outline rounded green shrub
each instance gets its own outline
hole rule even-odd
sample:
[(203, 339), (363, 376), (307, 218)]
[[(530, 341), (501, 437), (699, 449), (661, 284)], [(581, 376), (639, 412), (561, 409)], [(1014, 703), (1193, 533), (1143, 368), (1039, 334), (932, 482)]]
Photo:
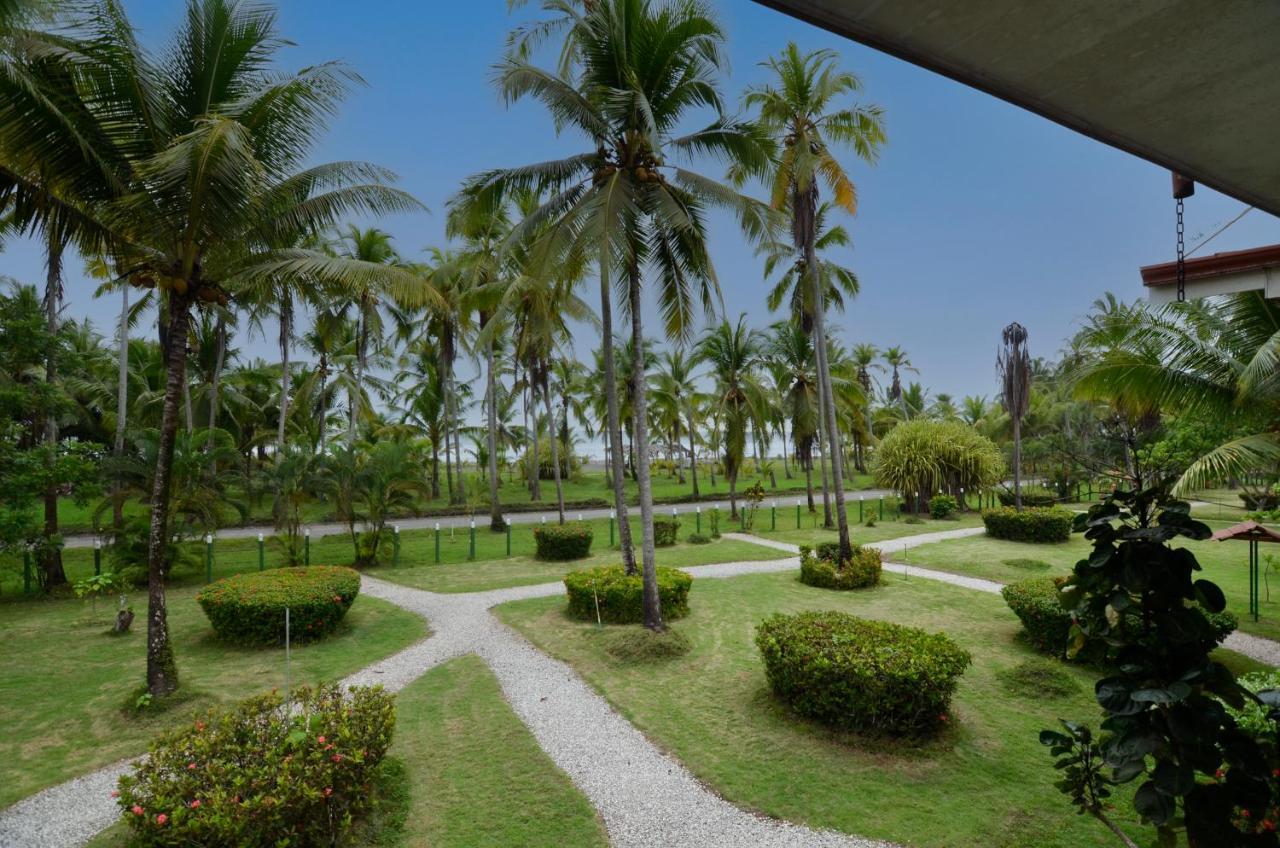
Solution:
[(680, 525), (680, 520), (674, 518), (655, 518), (653, 522), (654, 528), (654, 542), (657, 547), (671, 546), (676, 544)]
[(584, 558), (589, 555), (593, 539), (593, 533), (589, 525), (583, 522), (573, 522), (562, 525), (547, 525), (535, 527), (534, 534), (536, 549), (536, 559), (548, 561), (564, 561)]
[(933, 496), (929, 502), (929, 508), (931, 517), (937, 520), (944, 520), (953, 517), (960, 507), (956, 498), (948, 494), (939, 494)]
[(756, 639), (772, 691), (801, 715), (840, 729), (865, 730), (895, 734), (921, 734), (943, 724), (961, 673), (972, 663), (970, 655), (945, 634), (935, 634), (887, 622), (864, 620), (845, 613), (826, 611), (771, 616), (757, 627)]
[(321, 638), (334, 630), (346, 614), (359, 592), (360, 580), (359, 573), (350, 568), (330, 566), (313, 566), (272, 569), (268, 571), (236, 574), (216, 581), (202, 588), (196, 598), (214, 629), (221, 638), (238, 644), (263, 645), (283, 642), (285, 634), (285, 609), (289, 610), (291, 640), (302, 642)]
[[(598, 600), (600, 619), (613, 623), (634, 623), (643, 621), (642, 578), (640, 574), (627, 575), (622, 566), (606, 566), (570, 572), (564, 578), (568, 599), (568, 612), (571, 617), (592, 621), (596, 620)], [(688, 595), (693, 578), (686, 572), (674, 568), (657, 567), (656, 572), (660, 605), (664, 619), (682, 618), (688, 611)]]
[(844, 562), (837, 562), (839, 551), (839, 543), (822, 543), (816, 552), (808, 546), (800, 546), (800, 582), (816, 587), (841, 590), (869, 588), (879, 584), (882, 571), (882, 559), (878, 549), (867, 547), (855, 546), (851, 558)]
[(1012, 507), (1002, 507), (982, 511), (982, 518), (988, 535), (993, 538), (1011, 541), (1034, 543), (1052, 543), (1065, 542), (1070, 538), (1074, 517), (1070, 511), (1056, 507), (1044, 508), (1034, 507), (1017, 510)]
[[(1053, 491), (1043, 486), (1025, 486), (1020, 489), (1022, 507), (1050, 507), (1055, 505), (1058, 499)], [(1015, 505), (1015, 495), (1013, 491), (1008, 489), (1001, 489), (996, 495), (1003, 506), (1010, 507)]]
[(712, 543), (712, 539), (705, 535), (698, 533), (693, 533), (686, 538), (686, 542), (690, 544), (701, 545)]
[(373, 801), (368, 791), (391, 741), (395, 721), (393, 697), (380, 687), (352, 689), (348, 694), (334, 684), (294, 692), (292, 710), (284, 711), (279, 693), (258, 696), (229, 709), (216, 710), (185, 727), (165, 734), (152, 745), (148, 756), (134, 764), (132, 773), (120, 777), (117, 802), (132, 833), (131, 846), (323, 846), (344, 844), (354, 821), (370, 811)]

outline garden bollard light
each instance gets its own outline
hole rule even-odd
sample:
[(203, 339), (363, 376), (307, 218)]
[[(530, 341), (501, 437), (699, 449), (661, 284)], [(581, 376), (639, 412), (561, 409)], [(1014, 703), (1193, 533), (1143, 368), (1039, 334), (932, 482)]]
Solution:
[(309, 567), (310, 563), (310, 540), (311, 532), (309, 527), (304, 529), (304, 564)]
[(884, 499), (882, 495), (879, 499), (879, 520), (884, 521)]
[(858, 504), (859, 506), (859, 523), (863, 523), (864, 519), (864, 496), (859, 496)]
[(31, 585), (32, 579), (30, 551), (24, 549), (23, 554), (23, 576), (24, 594), (31, 594)]
[(772, 502), (771, 515), (771, 530), (776, 530), (776, 521), (777, 503), (776, 499)]
[(581, 524), (584, 520), (584, 517), (582, 513), (578, 513), (578, 519), (577, 519)]
[(506, 548), (506, 556), (511, 557), (511, 537), (512, 525), (509, 518), (505, 520)]
[(615, 532), (616, 510), (611, 508), (609, 519), (609, 544), (611, 548), (615, 543)]
[(700, 506), (695, 506), (695, 514), (696, 532), (701, 535), (701, 513)]
[(797, 498), (796, 503), (796, 530), (800, 529), (801, 525), (801, 500)]
[(94, 572), (95, 576), (101, 576), (101, 540), (96, 538), (94, 539)]
[(264, 536), (261, 532), (257, 534), (258, 549), (259, 571), (263, 571), (265, 567), (264, 544)]
[(213, 539), (212, 534), (206, 534), (205, 538), (206, 550), (206, 583), (210, 583), (212, 579), (213, 553)]
[(398, 567), (400, 563), (400, 530), (399, 525), (393, 525), (393, 566)]
[(434, 560), (436, 564), (440, 564), (440, 526), (439, 522), (435, 522), (435, 558)]
[(469, 531), (469, 560), (474, 560), (476, 556), (476, 526), (473, 518), (470, 522)]

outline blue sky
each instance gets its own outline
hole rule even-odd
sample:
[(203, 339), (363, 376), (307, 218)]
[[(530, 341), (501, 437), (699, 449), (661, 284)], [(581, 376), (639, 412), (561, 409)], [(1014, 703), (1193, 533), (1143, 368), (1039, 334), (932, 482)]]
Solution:
[[(1168, 172), (968, 88), (744, 0), (711, 0), (728, 32), (732, 68), (723, 86), (732, 103), (746, 86), (765, 79), (757, 63), (794, 39), (802, 48), (834, 47), (865, 84), (864, 98), (884, 107), (890, 141), (876, 167), (847, 159), (860, 191), (861, 211), (848, 222), (855, 248), (841, 259), (861, 277), (862, 295), (833, 320), (845, 340), (906, 347), (931, 393), (995, 394), (994, 355), (1000, 328), (1014, 319), (1029, 327), (1033, 354), (1052, 356), (1095, 298), (1110, 290), (1129, 300), (1142, 296), (1137, 266), (1173, 259), (1173, 213)], [(464, 177), (485, 168), (535, 161), (580, 149), (579, 139), (557, 139), (547, 118), (534, 106), (503, 107), (490, 84), (490, 70), (514, 21), (503, 0), (354, 3), (331, 0), (283, 0), (278, 4), (282, 34), (297, 44), (281, 56), (290, 68), (335, 58), (349, 62), (369, 83), (350, 99), (317, 150), (317, 160), (359, 158), (392, 168), (433, 213), (383, 220), (406, 256), (443, 242), (443, 208)], [(745, 310), (760, 327), (770, 322), (760, 264), (728, 220), (715, 220), (713, 255), (731, 315)], [(1243, 204), (1201, 187), (1187, 205), (1187, 233), (1191, 245), (1242, 210)], [(179, 0), (124, 0), (147, 45), (161, 44), (182, 13)], [(1255, 210), (1213, 242), (1204, 253), (1280, 242), (1280, 220)], [(92, 318), (108, 334), (116, 300), (94, 302), (77, 265), (68, 269), (69, 313)], [(33, 283), (43, 279), (40, 252), (31, 244), (15, 243), (0, 255), (0, 272)], [(242, 344), (247, 353), (275, 359), (269, 327), (266, 338)], [(587, 358), (592, 341), (578, 344), (578, 357)], [(588, 283), (582, 294), (595, 303), (595, 287)]]

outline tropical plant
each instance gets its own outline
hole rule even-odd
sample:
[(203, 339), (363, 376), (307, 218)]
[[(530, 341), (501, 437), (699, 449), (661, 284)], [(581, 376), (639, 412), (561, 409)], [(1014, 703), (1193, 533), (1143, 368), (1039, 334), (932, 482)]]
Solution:
[(872, 470), (878, 485), (899, 490), (904, 498), (926, 501), (938, 492), (958, 498), (965, 491), (973, 492), (995, 485), (1001, 478), (1005, 468), (1002, 456), (996, 444), (961, 422), (919, 419), (898, 425), (881, 440), (872, 464)]
[(1030, 357), (1026, 346), (1028, 334), (1025, 328), (1014, 321), (1002, 330), (1002, 347), (997, 357), (997, 368), (1001, 382), (1001, 397), (1006, 411), (1012, 421), (1013, 433), (1013, 469), (1015, 509), (1021, 509), (1021, 467), (1022, 463), (1021, 424), (1029, 405), (1031, 385)]
[(745, 452), (748, 425), (762, 417), (765, 401), (765, 391), (757, 376), (764, 340), (760, 334), (748, 327), (744, 313), (734, 325), (725, 320), (709, 328), (699, 340), (695, 349), (696, 362), (707, 365), (716, 385), (712, 398), (724, 424), (724, 462), (726, 478), (729, 484), (730, 517), (737, 518), (737, 483)]

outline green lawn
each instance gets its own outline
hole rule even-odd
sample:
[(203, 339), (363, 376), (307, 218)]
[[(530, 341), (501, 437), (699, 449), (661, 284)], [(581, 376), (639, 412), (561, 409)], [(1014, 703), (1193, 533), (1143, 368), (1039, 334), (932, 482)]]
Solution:
[[(859, 510), (856, 502), (846, 505), (852, 539), (855, 544), (865, 544), (914, 535), (981, 526), (981, 519), (976, 512), (963, 513), (950, 520), (935, 520), (921, 516), (921, 523), (908, 523), (905, 516), (899, 515), (886, 504), (884, 520), (876, 518), (875, 526), (869, 528), (857, 520)], [(800, 528), (796, 528), (794, 500), (786, 509), (779, 506), (775, 530), (770, 509), (766, 508), (756, 519), (752, 532), (762, 538), (796, 544), (816, 544), (837, 539), (837, 530), (821, 528), (820, 506), (816, 517), (810, 515), (802, 509)], [(872, 518), (872, 502), (868, 501), (863, 508), (865, 518)]]
[[(614, 660), (602, 649), (609, 632), (564, 617), (562, 598), (533, 599), (497, 607), (498, 616), (548, 652), (568, 662), (650, 738), (731, 801), (770, 816), (916, 846), (1077, 848), (1114, 845), (1114, 837), (1095, 821), (1079, 817), (1051, 785), (1056, 776), (1036, 735), (1060, 716), (1096, 721), (1099, 713), (1091, 694), (1094, 673), (1066, 666), (1081, 690), (1061, 700), (1007, 692), (996, 675), (1034, 654), (1018, 639), (1019, 623), (1000, 598), (929, 581), (888, 577), (883, 588), (864, 592), (838, 593), (802, 586), (791, 573), (694, 582), (690, 616), (676, 625), (693, 643), (691, 654), (656, 664), (630, 665)], [(838, 735), (789, 715), (770, 695), (753, 638), (755, 625), (770, 613), (832, 608), (934, 630), (943, 628), (973, 654), (974, 664), (964, 677), (953, 705), (953, 727), (939, 740), (923, 745)], [(1123, 812), (1117, 817), (1133, 834), (1141, 833), (1133, 816)], [(1256, 667), (1236, 655), (1227, 655), (1240, 669)], [(1119, 792), (1119, 807), (1128, 809), (1124, 791)]]
[[(59, 505), (59, 520), (63, 533), (91, 532), (94, 528), (109, 525), (112, 516), (109, 506), (95, 519), (101, 501), (79, 504), (64, 498)], [(612, 488), (607, 485), (601, 471), (587, 471), (564, 483), (566, 503), (598, 502), (594, 506), (607, 507), (613, 503)], [(683, 484), (663, 471), (656, 471), (652, 477), (654, 499), (671, 501), (692, 498), (692, 479), (687, 475)], [(481, 477), (469, 469), (467, 476), (468, 504), (449, 511), (487, 516), (488, 488)], [(797, 475), (788, 480), (781, 472), (779, 463), (776, 489), (767, 478), (743, 477), (738, 484), (739, 493), (759, 480), (771, 494), (794, 496), (796, 492), (803, 494), (805, 489), (804, 477)], [(233, 492), (231, 496), (247, 504), (249, 524), (270, 524), (270, 496), (248, 496), (241, 492)], [(524, 482), (503, 477), (498, 496), (501, 504), (529, 506), (532, 502)], [(304, 506), (304, 522), (318, 523), (336, 520), (332, 504), (321, 499)], [(699, 472), (699, 492), (702, 497), (719, 496), (727, 500), (729, 486), (722, 476), (717, 476), (714, 487), (703, 470)], [(437, 499), (421, 498), (413, 512), (429, 512), (448, 508), (447, 494)], [(556, 505), (554, 481), (542, 481), (540, 508), (554, 510)], [(857, 475), (847, 488), (853, 490), (871, 488), (874, 482), (868, 475)], [(147, 508), (139, 502), (126, 503), (125, 515), (146, 516)], [(626, 486), (629, 502), (638, 504), (638, 490), (634, 481), (627, 478)], [(229, 525), (242, 523), (238, 513), (228, 508), (224, 521)]]
[[(1073, 535), (1068, 542), (1057, 544), (1032, 544), (991, 539), (983, 535), (918, 546), (894, 556), (895, 560), (939, 570), (1005, 582), (1010, 582), (1032, 576), (1068, 574), (1077, 561), (1088, 555), (1091, 545), (1080, 535)], [(1242, 631), (1273, 639), (1280, 639), (1280, 571), (1268, 571), (1263, 560), (1264, 572), (1275, 586), (1268, 601), (1264, 582), (1260, 621), (1255, 622), (1248, 615), (1248, 546), (1242, 542), (1219, 542), (1205, 541), (1181, 543), (1194, 551), (1207, 577), (1218, 583), (1227, 595), (1228, 607), (1239, 618)], [(1215, 522), (1210, 525), (1217, 529), (1227, 525)]]
[[(145, 678), (145, 592), (132, 592), (131, 601), (138, 614), (130, 633), (120, 638), (106, 635), (114, 611), (110, 603), (99, 604), (96, 616), (90, 603), (73, 600), (46, 600), (0, 606), (0, 641), (10, 646), (0, 661), (0, 764), (0, 809), (40, 789), (122, 758), (142, 753), (156, 733), (209, 708), (283, 685), (284, 655), (283, 649), (237, 649), (218, 642), (194, 598), (196, 586), (173, 587), (168, 596), (170, 633), (176, 650), (183, 701), (153, 716), (132, 717), (123, 710)], [(427, 636), (424, 619), (374, 598), (359, 597), (338, 633), (320, 642), (293, 648), (292, 673), (295, 684), (339, 678)]]

